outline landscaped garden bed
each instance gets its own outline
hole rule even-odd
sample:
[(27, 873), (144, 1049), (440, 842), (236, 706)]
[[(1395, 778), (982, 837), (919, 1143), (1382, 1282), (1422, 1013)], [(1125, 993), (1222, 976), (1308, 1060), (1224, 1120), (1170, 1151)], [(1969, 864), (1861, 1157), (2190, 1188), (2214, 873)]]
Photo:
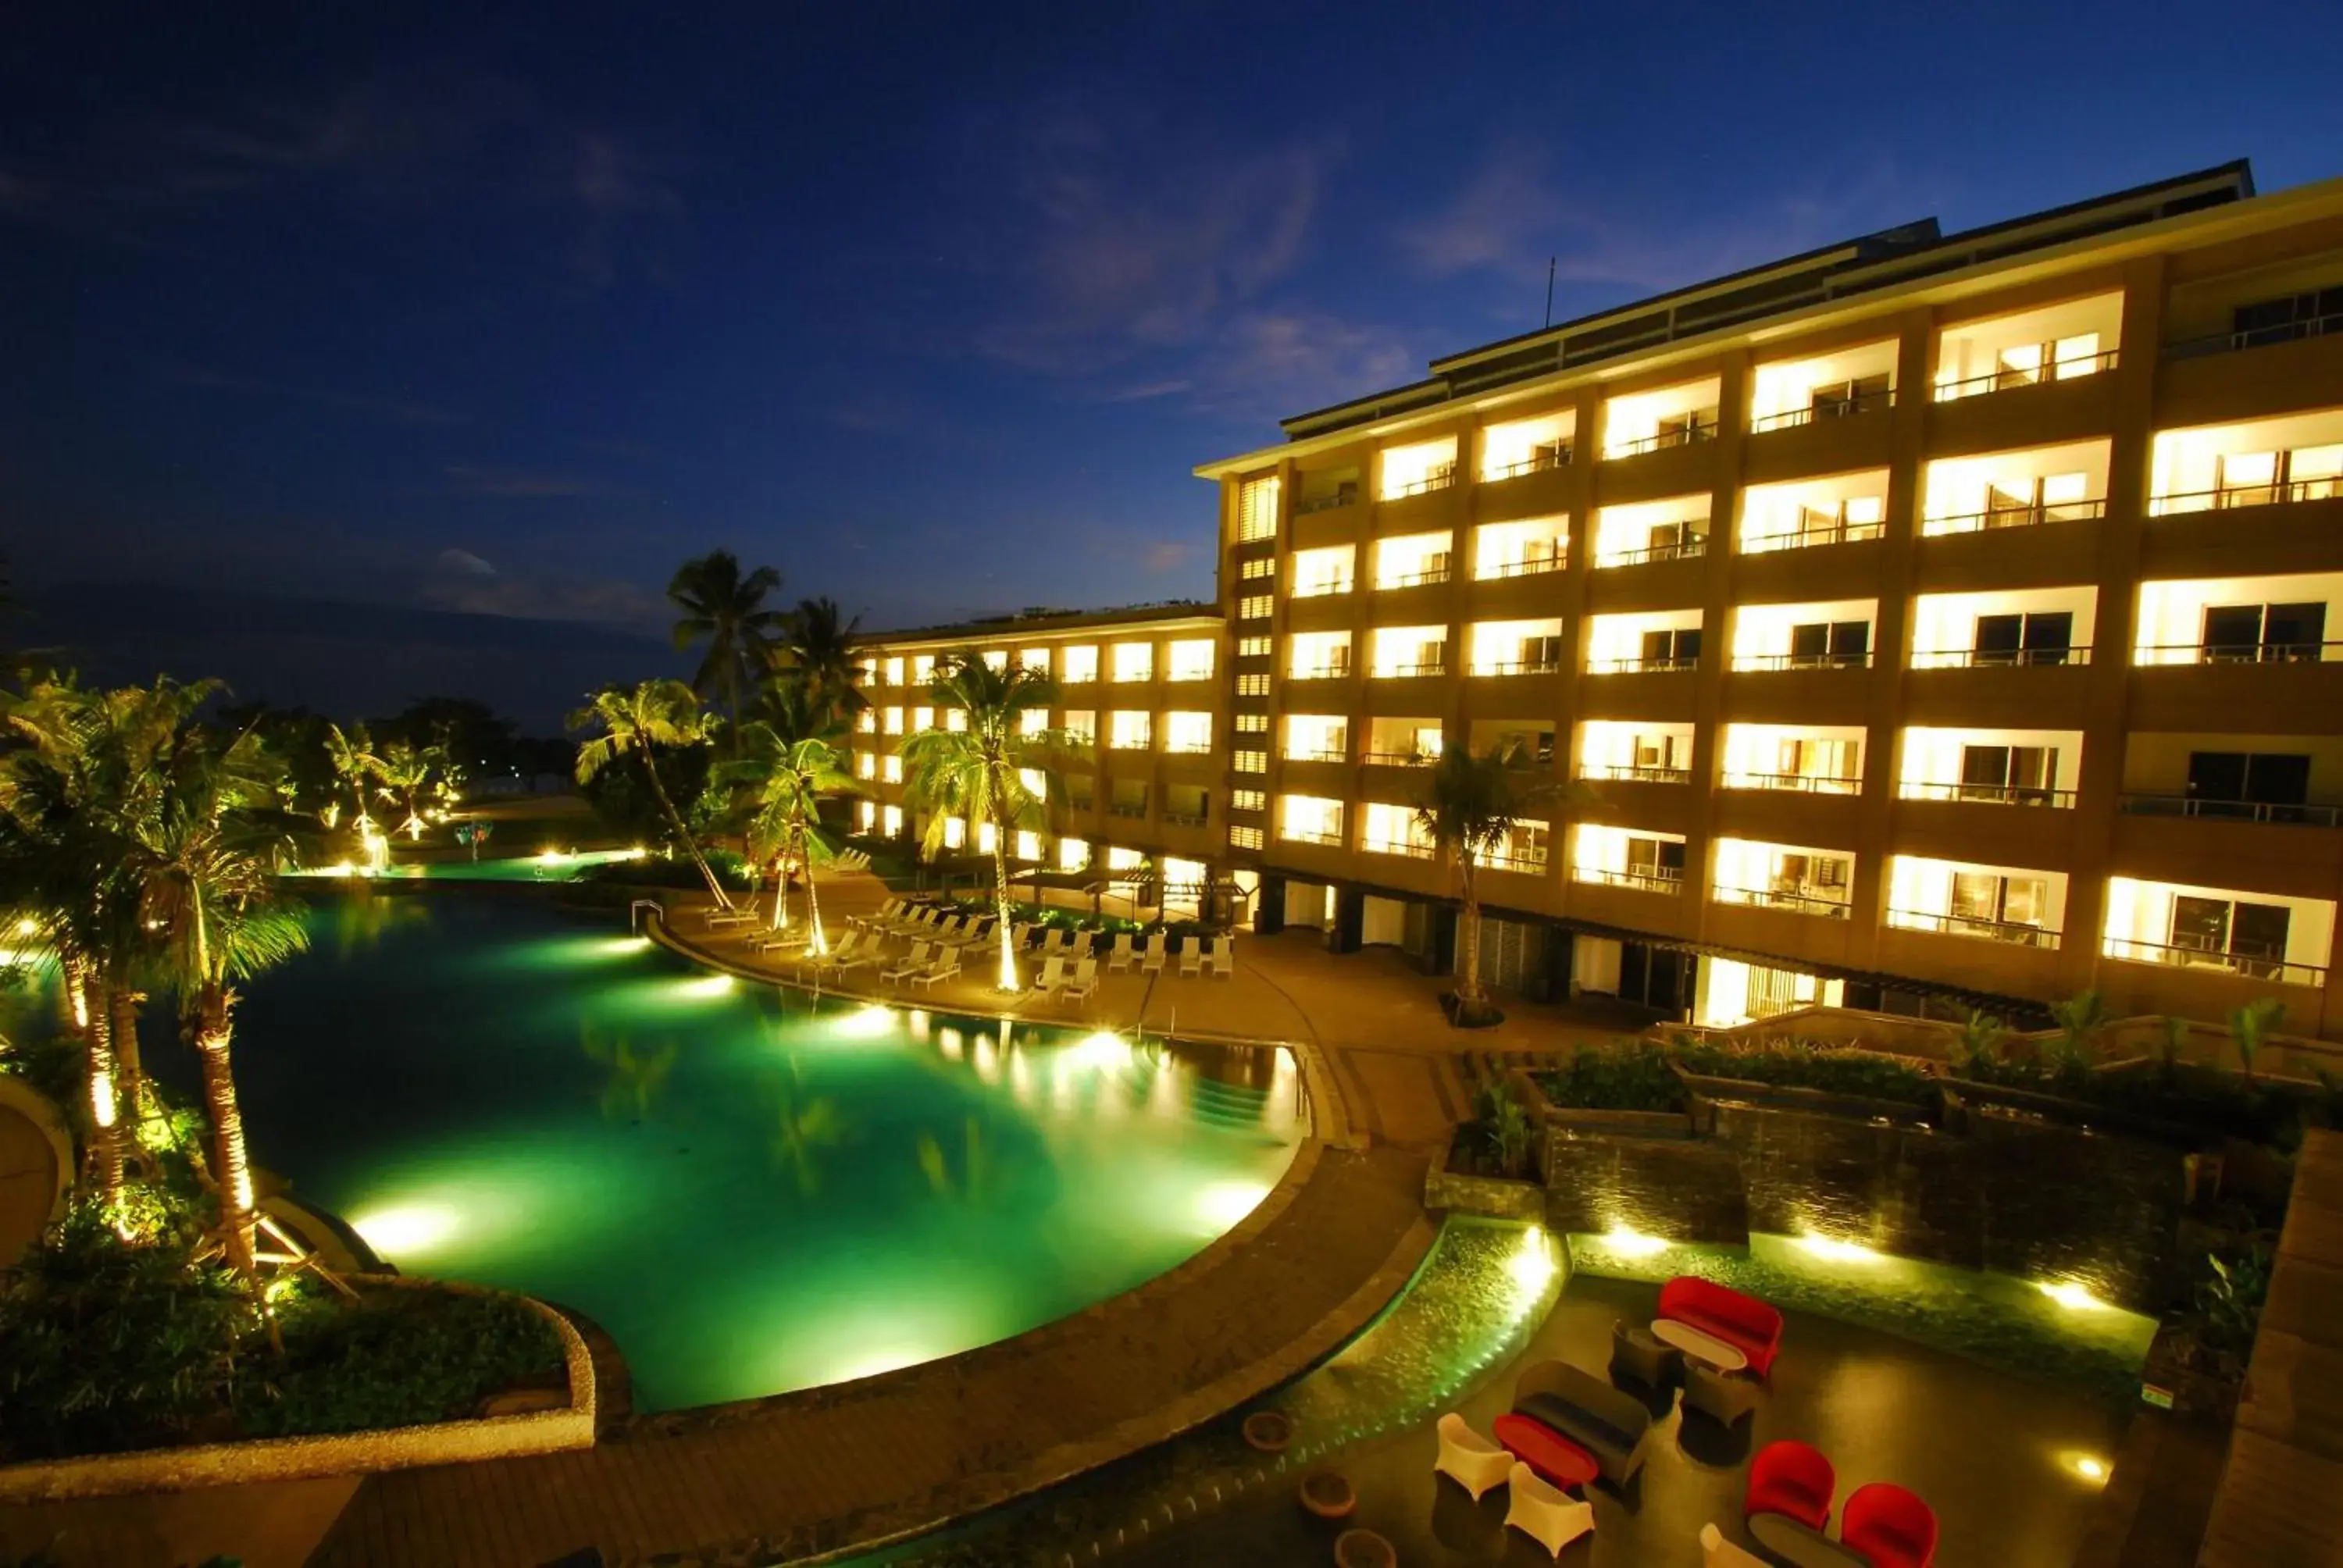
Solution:
[[(1599, 1113), (1605, 1119), (1576, 1124), (1615, 1131), (1674, 1131), (1694, 1098), (1744, 1100), (1789, 1109), (1907, 1122), (1937, 1120), (1942, 1108), (1942, 1082), (1925, 1062), (1879, 1052), (1792, 1039), (1727, 1045), (1682, 1032), (1664, 1044), (1646, 1040), (1609, 1052), (1582, 1046), (1567, 1067), (1532, 1075), (1534, 1087), (1567, 1126), (1574, 1114)], [(1623, 1125), (1613, 1120), (1626, 1114), (1656, 1120)]]
[(1520, 1090), (1535, 1120), (1547, 1126), (1625, 1136), (1682, 1136), (1690, 1133), (1689, 1098), (1683, 1081), (1669, 1064), (1664, 1049), (1651, 1041), (1638, 1041), (1619, 1050), (1604, 1050), (1581, 1043), (1565, 1067), (1518, 1075)]
[(1425, 1203), (1428, 1208), (1519, 1220), (1540, 1220), (1544, 1213), (1545, 1191), (1532, 1165), (1537, 1129), (1511, 1074), (1494, 1074), (1483, 1078), (1476, 1089), (1476, 1115), (1455, 1128), (1446, 1161), (1426, 1173)]

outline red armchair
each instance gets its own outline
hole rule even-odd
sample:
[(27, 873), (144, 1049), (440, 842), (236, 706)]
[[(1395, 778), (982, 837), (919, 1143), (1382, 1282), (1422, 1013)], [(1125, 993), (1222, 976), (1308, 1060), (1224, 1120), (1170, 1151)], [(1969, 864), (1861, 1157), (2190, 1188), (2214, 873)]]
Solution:
[(1755, 1298), (1694, 1276), (1678, 1276), (1668, 1281), (1660, 1291), (1657, 1316), (1679, 1321), (1738, 1348), (1746, 1358), (1751, 1372), (1765, 1377), (1778, 1352), (1783, 1328), (1782, 1315), (1774, 1306)]
[(1835, 1490), (1835, 1470), (1825, 1456), (1813, 1447), (1792, 1441), (1776, 1441), (1759, 1452), (1752, 1464), (1745, 1504), (1745, 1516), (1763, 1513), (1779, 1513), (1820, 1533), (1826, 1527)]
[(1844, 1543), (1865, 1554), (1875, 1568), (1931, 1568), (1938, 1536), (1938, 1523), (1928, 1504), (1909, 1491), (1887, 1483), (1870, 1483), (1855, 1490), (1846, 1500), (1842, 1518), (1841, 1537)]

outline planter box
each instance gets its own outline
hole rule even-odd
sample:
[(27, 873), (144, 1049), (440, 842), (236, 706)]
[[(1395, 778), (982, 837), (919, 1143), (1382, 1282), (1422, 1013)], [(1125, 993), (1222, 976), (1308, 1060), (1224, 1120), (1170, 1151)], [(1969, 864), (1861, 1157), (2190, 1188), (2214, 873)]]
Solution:
[(2172, 1413), (2182, 1420), (2227, 1426), (2234, 1421), (2244, 1382), (2243, 1372), (2233, 1378), (2187, 1366), (2192, 1343), (2188, 1334), (2171, 1324), (2161, 1325), (2154, 1337), (2142, 1372), (2143, 1399), (2161, 1405), (2167, 1397)]
[(2063, 1126), (2089, 1128), (2118, 1131), (2192, 1151), (2222, 1143), (2224, 1134), (2133, 1111), (2099, 1105), (2046, 1091), (1956, 1079), (1946, 1080), (1946, 1087), (1967, 1105), (1996, 1108), (2028, 1114)]
[(1545, 1190), (1538, 1181), (1453, 1172), (1436, 1167), (1426, 1173), (1424, 1193), (1425, 1208), (1529, 1221), (1542, 1221), (1545, 1211)]
[(1556, 1106), (1550, 1101), (1530, 1071), (1517, 1068), (1509, 1072), (1516, 1092), (1534, 1121), (1549, 1128), (1564, 1128), (1574, 1131), (1627, 1137), (1689, 1137), (1694, 1133), (1689, 1109), (1663, 1111), (1608, 1110)]
[(1709, 1077), (1690, 1072), (1679, 1066), (1674, 1070), (1695, 1101), (1693, 1115), (1696, 1129), (1713, 1126), (1713, 1116), (1704, 1112), (1699, 1101), (1735, 1101), (1773, 1108), (1869, 1121), (1885, 1121), (1896, 1125), (1915, 1126), (1930, 1124), (1929, 1108), (1917, 1104), (1754, 1081)]

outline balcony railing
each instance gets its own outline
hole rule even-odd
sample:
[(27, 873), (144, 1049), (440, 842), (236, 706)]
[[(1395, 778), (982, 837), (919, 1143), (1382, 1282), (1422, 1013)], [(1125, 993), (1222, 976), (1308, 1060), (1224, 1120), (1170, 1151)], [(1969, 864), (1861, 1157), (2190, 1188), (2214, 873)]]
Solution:
[(1923, 518), (1922, 533), (1928, 536), (1974, 532), (2069, 520), (2087, 520), (2104, 517), (2106, 509), (2105, 497), (2071, 501), (2030, 503), (2023, 506), (1990, 508), (1981, 512)]
[(1564, 569), (1567, 564), (1564, 552), (1557, 551), (1552, 555), (1483, 564), (1476, 568), (1476, 578), (1485, 580), (1539, 574)]
[(1487, 466), (1483, 472), (1483, 482), (1495, 482), (1536, 472), (1560, 468), (1568, 465), (1572, 460), (1573, 447), (1571, 444), (1564, 443), (1535, 451), (1529, 457), (1510, 464)]
[(2089, 355), (2071, 356), (2034, 370), (2001, 368), (1954, 382), (1938, 384), (1934, 389), (1934, 400), (1941, 402), (2032, 386), (2079, 378), (2114, 368), (2118, 361), (2118, 351), (2111, 349)]
[(1426, 586), (1444, 583), (1450, 580), (1452, 574), (1450, 568), (1443, 567), (1413, 572), (1380, 575), (1374, 584), (1378, 590), (1394, 589), (1417, 586)]
[(1862, 786), (1861, 779), (1795, 774), (1743, 772), (1725, 772), (1722, 780), (1724, 788), (1845, 795), (1860, 794)]
[(1616, 458), (1715, 440), (1719, 433), (1713, 410), (1704, 421), (1662, 431), (1652, 436), (1607, 447), (1604, 455), (1607, 458)]
[(1290, 749), (1283, 754), (1286, 760), (1291, 761), (1339, 763), (1348, 761), (1347, 749), (1320, 748), (1316, 749)]
[(2061, 648), (1916, 650), (1911, 658), (1911, 668), (1959, 668), (2027, 666), (2037, 667), (2079, 666), (2090, 664), (2091, 646), (2084, 645)]
[(1328, 679), (1347, 678), (1352, 672), (1352, 666), (1346, 660), (1339, 663), (1328, 663), (1307, 667), (1297, 667), (1290, 671), (1288, 678), (1295, 680)]
[(2324, 986), (2328, 971), (2325, 967), (2288, 961), (2281, 954), (2219, 950), (2206, 946), (2158, 943), (2111, 936), (2103, 939), (2102, 953), (2105, 957), (2128, 961), (2175, 967), (2217, 970), (2258, 980), (2309, 987)]
[(1561, 668), (1559, 658), (1521, 660), (1476, 660), (1468, 668), (1473, 677), (1496, 677), (1555, 673)]
[(1790, 532), (1745, 538), (1742, 547), (1744, 553), (1755, 553), (1876, 539), (1884, 536), (1885, 523), (1878, 521), (1839, 521), (1822, 528), (1808, 528)]
[(1383, 665), (1376, 666), (1372, 672), (1375, 678), (1398, 678), (1443, 676), (1447, 672), (1445, 663), (1443, 659), (1434, 661)]
[(2194, 796), (2154, 793), (2127, 793), (2119, 796), (2119, 809), (2123, 813), (2146, 816), (2201, 818), (2265, 824), (2308, 826), (2333, 829), (2343, 825), (2343, 806), (2210, 799)]
[(1850, 397), (1821, 399), (1815, 403), (1755, 417), (1748, 427), (1754, 433), (1800, 427), (1825, 419), (1843, 417), (1894, 406), (1896, 389), (1890, 388)]
[(1891, 927), (1932, 931), (1943, 934), (1983, 939), (2048, 950), (2057, 950), (2061, 933), (2036, 925), (1950, 914), (1890, 909), (1886, 921)]
[(1422, 859), (1432, 859), (1436, 849), (1432, 845), (1412, 841), (1395, 840), (1363, 840), (1361, 847), (1366, 852), (1393, 855)]
[(1212, 749), (1210, 741), (1187, 740), (1183, 741), (1166, 741), (1161, 749), (1165, 754), (1185, 756), (1209, 754)]
[(2140, 656), (2187, 655), (2183, 657), (2136, 657), (2135, 663), (2144, 665), (2234, 664), (2329, 662), (2343, 657), (2343, 642), (2300, 642), (2209, 645), (2204, 644), (2153, 645), (2137, 650)]
[(1358, 498), (1355, 487), (1347, 487), (1331, 494), (1300, 498), (1293, 510), (1296, 517), (1306, 516), (1353, 504)]
[(1580, 778), (1675, 784), (1686, 784), (1692, 780), (1689, 769), (1660, 767), (1641, 767), (1631, 764), (1583, 764), (1579, 774)]
[(1420, 478), (1397, 485), (1387, 485), (1381, 493), (1385, 501), (1408, 498), (1451, 487), (1456, 483), (1456, 467), (1453, 461), (1430, 469)]
[(1712, 899), (1718, 903), (1742, 904), (1777, 909), (1828, 919), (1849, 919), (1850, 904), (1845, 901), (1795, 890), (1778, 889), (1748, 889), (1719, 885), (1712, 890)]
[(1683, 888), (1683, 874), (1680, 869), (1613, 869), (1581, 866), (1573, 868), (1571, 875), (1574, 881), (1597, 885), (1625, 887), (1669, 894), (1680, 894)]
[(1983, 803), (2071, 809), (2076, 803), (2076, 791), (2020, 785), (1973, 783), (1943, 783), (1906, 780), (1899, 786), (1899, 797), (1907, 799)]
[(1208, 826), (1208, 818), (1206, 814), (1166, 811), (1158, 819), (1164, 825), (1200, 828)]
[(1109, 814), (1113, 817), (1132, 819), (1142, 819), (1148, 815), (1148, 808), (1144, 802), (1135, 802), (1115, 801), (1109, 806)]
[(1596, 554), (1597, 568), (1609, 568), (1652, 562), (1701, 558), (1706, 554), (1707, 536), (1702, 535), (1671, 543), (1651, 546), (1637, 549)]
[(2167, 360), (2190, 358), (2343, 332), (2343, 313), (2181, 340), (2163, 346), (2162, 356)]
[(1859, 651), (1736, 656), (1731, 667), (1735, 671), (1755, 672), (1796, 669), (1846, 668), (1869, 668), (1873, 662), (1872, 652)]
[(1296, 583), (1288, 596), (1290, 599), (1302, 599), (1347, 594), (1353, 591), (1353, 580), (1349, 575), (1337, 578)]
[(1549, 857), (1543, 852), (1520, 854), (1502, 851), (1490, 851), (1474, 856), (1474, 864), (1478, 867), (1529, 874), (1544, 874), (1549, 865)]
[(1280, 833), (1281, 840), (1340, 848), (1343, 842), (1342, 836), (1339, 830), (1328, 831), (1292, 829), (1287, 829)]
[(1436, 760), (1436, 757), (1419, 749), (1402, 752), (1370, 749), (1363, 754), (1362, 759), (1365, 764), (1376, 766), (1417, 767), (1429, 767)]
[(2203, 511), (2288, 504), (2343, 497), (2343, 477), (2328, 477), (2281, 483), (2232, 486), (2212, 490), (2179, 493), (2151, 498), (2149, 507), (2150, 516), (2165, 516)]
[(1698, 664), (1698, 654), (1682, 654), (1588, 660), (1586, 668), (1588, 673), (1624, 673), (1694, 669)]

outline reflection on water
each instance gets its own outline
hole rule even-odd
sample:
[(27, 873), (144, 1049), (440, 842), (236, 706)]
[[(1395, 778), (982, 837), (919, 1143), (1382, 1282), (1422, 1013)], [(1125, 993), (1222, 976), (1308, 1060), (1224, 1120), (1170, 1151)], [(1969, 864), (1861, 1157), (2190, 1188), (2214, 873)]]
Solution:
[(771, 1103), (775, 1131), (770, 1146), (776, 1166), (791, 1172), (799, 1193), (810, 1197), (820, 1188), (820, 1154), (842, 1143), (846, 1127), (833, 1100), (807, 1096), (798, 1059), (789, 1057), (787, 1074), (769, 1074), (765, 1081), (767, 1095)]
[(357, 892), (326, 901), (322, 906), (333, 949), (342, 959), (379, 946), (393, 931), (427, 927), (434, 913), (427, 900), (401, 895), (379, 895), (361, 886)]
[(580, 1023), (581, 1049), (588, 1059), (608, 1068), (608, 1076), (598, 1100), (604, 1116), (608, 1119), (626, 1117), (637, 1120), (648, 1116), (665, 1088), (679, 1052), (679, 1042), (669, 1038), (644, 1053), (637, 1053), (629, 1038), (622, 1035), (607, 1044), (591, 1023)]

